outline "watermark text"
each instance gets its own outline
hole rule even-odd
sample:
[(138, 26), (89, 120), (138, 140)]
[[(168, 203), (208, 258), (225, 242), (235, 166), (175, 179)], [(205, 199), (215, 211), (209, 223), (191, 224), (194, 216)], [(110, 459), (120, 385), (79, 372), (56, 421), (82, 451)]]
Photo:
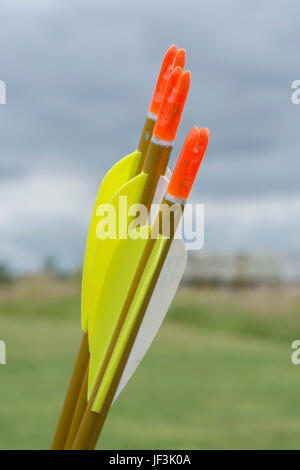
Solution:
[(297, 365), (299, 365), (300, 363), (300, 340), (296, 340), (292, 342), (291, 347), (294, 350), (291, 356), (291, 360), (292, 364)]
[[(161, 235), (166, 238), (174, 237), (183, 239), (188, 250), (202, 250), (204, 243), (204, 204), (185, 204), (183, 213), (183, 207), (177, 203), (171, 204), (152, 204), (149, 212), (145, 205), (139, 203), (128, 205), (127, 196), (119, 196), (117, 204), (100, 204), (97, 209), (96, 215), (99, 219), (96, 228), (97, 237), (102, 240), (105, 239), (156, 239)], [(174, 236), (174, 226), (176, 230)]]
[(2, 363), (2, 365), (6, 364), (6, 345), (4, 341), (2, 340), (0, 340), (0, 366)]
[(0, 80), (0, 104), (6, 104), (6, 85), (4, 81), (2, 80)]

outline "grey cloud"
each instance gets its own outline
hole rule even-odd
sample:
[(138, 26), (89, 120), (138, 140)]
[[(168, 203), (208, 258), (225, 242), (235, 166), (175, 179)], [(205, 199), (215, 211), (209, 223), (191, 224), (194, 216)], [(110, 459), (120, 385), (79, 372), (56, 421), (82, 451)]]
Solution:
[[(1, 8), (0, 51), (1, 61), (0, 78), (7, 83), (7, 105), (0, 107), (1, 148), (0, 165), (0, 181), (20, 181), (32, 173), (42, 171), (70, 172), (89, 181), (87, 204), (91, 204), (100, 180), (112, 164), (135, 147), (163, 53), (172, 42), (187, 49), (187, 67), (192, 68), (192, 86), (170, 165), (172, 167), (188, 130), (195, 124), (209, 127), (211, 132), (209, 148), (193, 194), (203, 201), (210, 198), (248, 200), (258, 195), (263, 197), (298, 193), (299, 156), (299, 120), (300, 106), (291, 105), (291, 82), (299, 77), (298, 47), (300, 36), (298, 21), (300, 6), (296, 0), (284, 4), (279, 0), (260, 2), (224, 0), (185, 1), (118, 2), (75, 1), (70, 4), (56, 0), (38, 3), (31, 0), (25, 3), (5, 0)], [(50, 251), (63, 252), (63, 247), (71, 233), (72, 219), (60, 232), (60, 221), (52, 221), (57, 240), (50, 243), (49, 239), (33, 231), (30, 245), (30, 234), (22, 243), (22, 232), (2, 242), (3, 252), (13, 238), (22, 252), (30, 253), (34, 244), (39, 257)], [(83, 244), (85, 226), (73, 224), (74, 256)], [(259, 237), (270, 239), (270, 229), (262, 224)], [(260, 241), (245, 233), (245, 245)], [(274, 247), (284, 247), (282, 239), (273, 238)], [(211, 232), (222, 249), (224, 240)], [(286, 230), (298, 229), (291, 224)]]

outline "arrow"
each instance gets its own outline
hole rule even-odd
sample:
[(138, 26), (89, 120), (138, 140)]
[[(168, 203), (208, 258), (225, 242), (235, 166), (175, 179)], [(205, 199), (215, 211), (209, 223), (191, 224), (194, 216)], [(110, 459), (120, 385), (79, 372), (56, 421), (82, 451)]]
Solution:
[[(128, 208), (137, 202), (144, 205), (149, 213), (151, 205), (159, 179), (165, 174), (182, 112), (189, 89), (190, 81), (190, 72), (184, 72), (177, 66), (173, 71), (168, 81), (163, 100), (153, 132), (153, 135), (145, 159), (143, 171), (137, 176), (133, 178), (121, 188), (110, 201), (110, 206), (114, 208), (117, 216), (116, 232), (118, 235), (119, 229), (119, 202), (121, 197), (126, 197)], [(94, 324), (99, 315), (99, 303), (103, 301), (102, 296), (102, 285), (105, 280), (107, 275), (107, 271), (112, 264), (112, 257), (121, 240), (107, 237), (103, 240), (98, 240), (94, 258), (93, 275), (91, 282), (91, 293), (89, 307), (89, 346), (91, 351), (94, 333)], [(126, 216), (123, 222), (122, 230), (126, 238), (129, 226), (134, 218)], [(147, 221), (141, 219), (141, 225)]]
[(160, 72), (149, 108), (145, 121), (143, 129), (137, 149), (114, 165), (104, 178), (99, 189), (92, 215), (86, 244), (85, 257), (83, 271), (81, 301), (81, 322), (83, 333), (83, 337), (75, 364), (55, 434), (51, 449), (63, 449), (65, 444), (72, 418), (79, 394), (84, 378), (89, 359), (88, 336), (88, 301), (90, 293), (90, 286), (93, 269), (95, 251), (98, 239), (97, 240), (96, 229), (98, 221), (97, 210), (100, 204), (108, 203), (115, 193), (127, 182), (139, 173), (143, 165), (166, 85), (170, 75), (176, 66), (184, 67), (185, 59), (185, 49), (178, 50), (176, 46), (172, 45), (168, 50), (164, 57)]
[[(114, 208), (118, 220), (119, 201), (122, 197), (126, 198), (128, 207), (137, 202), (141, 203), (149, 210), (160, 178), (165, 174), (179, 123), (190, 85), (190, 72), (183, 72), (178, 65), (172, 72), (168, 80), (163, 99), (144, 162), (143, 171), (137, 176), (133, 178), (121, 188), (110, 201), (110, 207)], [(104, 305), (116, 302), (122, 298), (118, 295), (108, 295), (107, 283), (109, 278), (114, 283), (114, 271), (118, 265), (118, 252), (123, 248), (123, 243), (127, 239), (107, 238), (98, 241), (95, 252), (88, 318), (88, 327), (89, 349), (92, 350), (94, 338), (103, 351), (109, 345), (118, 317), (115, 313), (119, 310), (112, 305), (108, 306), (111, 313), (103, 315)], [(84, 378), (65, 447), (67, 450), (71, 445), (86, 406), (86, 400), (88, 385), (88, 374)], [(121, 229), (127, 234), (131, 218), (126, 215)], [(95, 322), (100, 326), (97, 331), (101, 330), (101, 341), (95, 333)], [(134, 251), (131, 257), (127, 250), (127, 255), (134, 260), (136, 255)], [(89, 383), (93, 380), (89, 374)], [(117, 223), (117, 234), (119, 227), (119, 223)]]
[[(100, 361), (98, 365), (99, 371), (90, 393), (87, 407), (76, 436), (72, 449), (93, 449), (96, 444), (125, 368), (142, 323), (151, 302), (152, 297), (174, 238), (175, 232), (183, 212), (185, 203), (190, 191), (207, 146), (208, 140), (208, 130), (194, 127), (188, 135), (168, 187), (163, 203), (172, 208), (175, 204), (175, 210), (171, 212), (171, 233), (165, 236), (161, 210), (154, 225), (158, 230), (158, 239), (149, 238), (145, 240), (124, 240), (123, 258), (120, 257), (121, 252), (118, 253), (119, 271), (113, 288), (109, 280), (112, 273), (108, 273), (108, 287), (112, 293), (117, 290), (127, 275), (128, 285), (126, 294), (125, 288), (121, 288), (122, 303), (118, 323), (115, 328), (113, 336), (104, 356), (99, 353), (98, 341), (94, 341), (93, 348), (91, 352), (90, 371), (92, 375), (93, 363)], [(133, 241), (136, 241), (135, 269), (133, 269), (134, 263), (129, 264), (124, 247), (133, 251)], [(153, 228), (143, 225), (139, 230), (150, 235)]]

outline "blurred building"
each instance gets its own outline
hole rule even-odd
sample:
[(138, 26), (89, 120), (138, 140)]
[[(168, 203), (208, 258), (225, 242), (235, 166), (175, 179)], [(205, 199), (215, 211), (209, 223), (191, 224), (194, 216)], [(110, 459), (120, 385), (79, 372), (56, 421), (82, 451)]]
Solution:
[(227, 285), (239, 287), (261, 285), (292, 284), (296, 284), (300, 282), (300, 255), (283, 256), (267, 254), (248, 254), (242, 253), (238, 254), (204, 253), (199, 252), (197, 253), (189, 252), (189, 259), (183, 280), (184, 284), (195, 285), (211, 285), (218, 286)]

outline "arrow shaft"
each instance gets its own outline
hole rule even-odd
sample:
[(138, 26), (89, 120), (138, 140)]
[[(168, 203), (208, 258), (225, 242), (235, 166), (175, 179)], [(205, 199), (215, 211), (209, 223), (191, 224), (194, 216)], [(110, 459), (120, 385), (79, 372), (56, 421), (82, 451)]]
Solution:
[(85, 411), (87, 402), (88, 380), (88, 373), (89, 369), (87, 366), (86, 369), (79, 396), (76, 405), (72, 420), (70, 426), (69, 431), (64, 448), (66, 451), (71, 449), (79, 426), (83, 415)]
[(104, 424), (125, 367), (145, 313), (153, 291), (168, 250), (164, 250), (161, 258), (151, 282), (133, 327), (130, 334), (129, 339), (126, 345), (109, 388), (109, 390), (104, 400), (103, 404), (99, 413), (93, 412), (92, 408), (95, 400), (105, 372), (104, 366), (101, 370), (81, 423), (72, 448), (74, 450), (81, 450), (83, 449), (90, 450), (94, 449)]
[(146, 117), (143, 129), (137, 149), (141, 152), (137, 169), (137, 174), (138, 174), (142, 171), (149, 144), (150, 144), (151, 139), (157, 116), (152, 114), (152, 115), (148, 113), (147, 117)]
[(51, 448), (51, 450), (58, 450), (64, 448), (69, 428), (71, 424), (74, 410), (78, 399), (78, 394), (86, 372), (87, 366), (89, 360), (88, 337), (86, 333), (84, 333), (71, 378), (57, 427)]
[[(180, 210), (171, 212), (171, 223), (172, 229), (169, 237), (167, 240), (152, 277), (127, 342), (110, 385), (99, 413), (92, 411), (93, 406), (103, 379), (106, 370), (133, 300), (147, 263), (150, 257), (156, 241), (155, 239), (150, 238), (147, 243), (133, 281), (131, 285), (125, 302), (106, 354), (100, 370), (93, 390), (72, 448), (74, 450), (86, 449), (89, 450), (94, 448), (97, 442), (123, 373), (135, 340), (142, 322), (161, 271), (170, 248), (177, 226), (182, 215), (184, 206), (180, 206)], [(159, 225), (160, 234), (163, 228), (161, 211), (155, 223)], [(167, 204), (171, 207), (175, 202), (164, 199), (163, 203)]]

